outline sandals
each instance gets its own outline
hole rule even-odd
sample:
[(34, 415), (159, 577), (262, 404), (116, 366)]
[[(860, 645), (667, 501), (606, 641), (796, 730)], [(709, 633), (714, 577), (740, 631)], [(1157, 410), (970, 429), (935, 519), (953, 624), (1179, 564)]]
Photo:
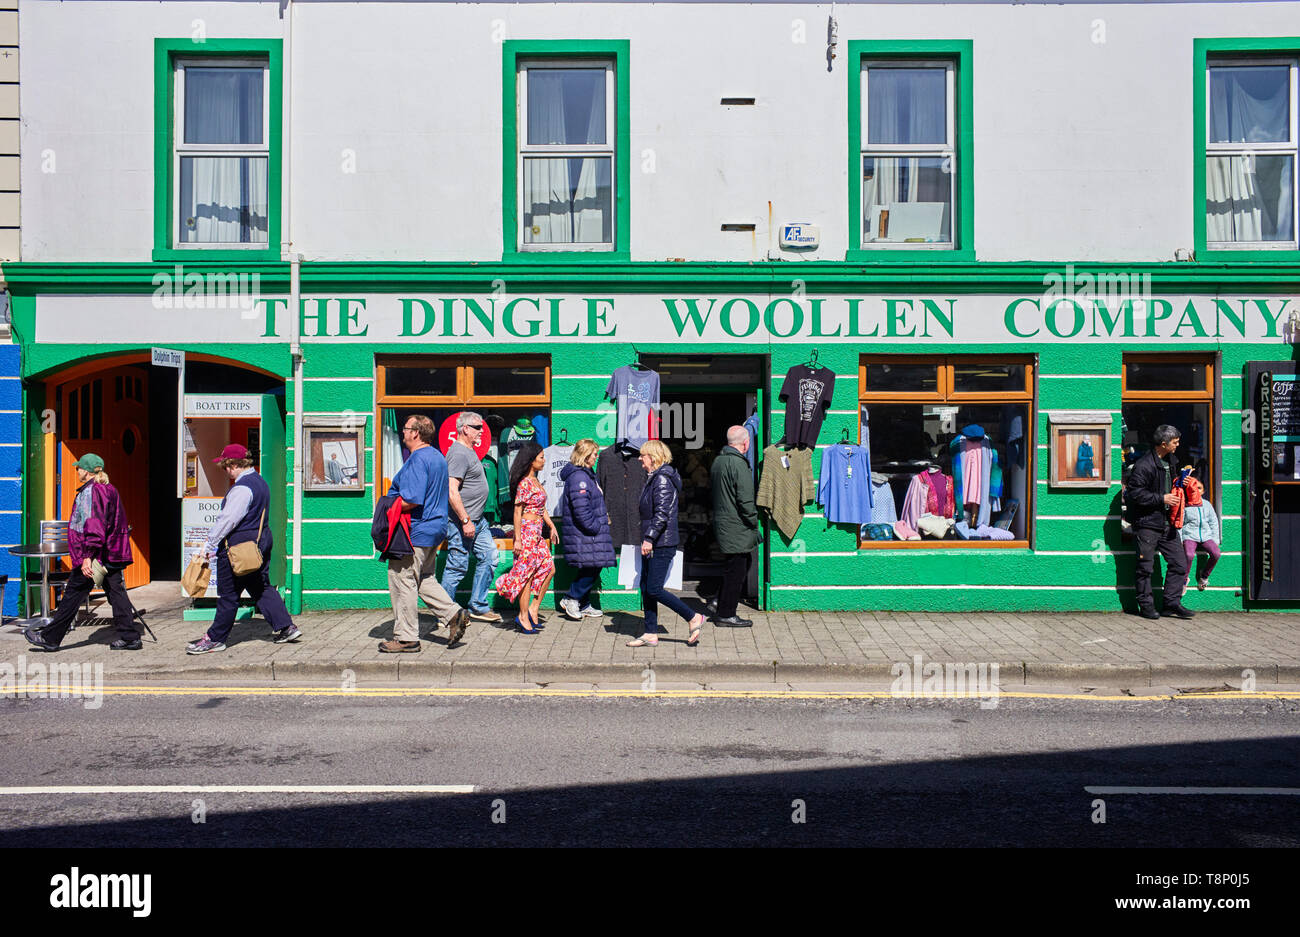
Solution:
[(703, 614), (697, 614), (690, 624), (690, 632), (685, 645), (692, 647), (698, 646), (701, 634), (702, 627), (705, 620)]
[(625, 646), (629, 647), (656, 646), (659, 642), (657, 637), (643, 633), (641, 637), (625, 643)]

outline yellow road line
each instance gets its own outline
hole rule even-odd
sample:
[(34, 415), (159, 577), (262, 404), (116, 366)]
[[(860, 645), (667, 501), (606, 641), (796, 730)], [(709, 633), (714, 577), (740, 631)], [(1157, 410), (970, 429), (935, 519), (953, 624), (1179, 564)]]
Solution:
[[(1172, 700), (1300, 699), (1299, 691), (1256, 691), (1248, 694), (1236, 691), (1140, 696), (1105, 696), (1082, 693), (1055, 693), (1024, 691), (1000, 691), (995, 697), (968, 694), (896, 695), (888, 690), (838, 691), (674, 689), (649, 692), (638, 689), (600, 689), (576, 690), (541, 688), (474, 688), (428, 687), (390, 688), (372, 687), (349, 689), (334, 687), (234, 687), (121, 686), (101, 688), (103, 696), (310, 696), (356, 698), (535, 696), (549, 698), (661, 698), (822, 700), (827, 699), (921, 699), (1028, 699), (1118, 702), (1166, 702)], [(64, 687), (28, 686), (21, 693), (5, 692), (2, 697), (58, 695)], [(83, 691), (67, 696), (80, 699), (87, 694)]]

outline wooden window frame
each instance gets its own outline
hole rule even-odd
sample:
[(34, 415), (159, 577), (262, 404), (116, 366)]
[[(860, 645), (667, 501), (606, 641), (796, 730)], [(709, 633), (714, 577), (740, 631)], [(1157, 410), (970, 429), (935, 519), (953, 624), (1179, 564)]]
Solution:
[[(1205, 489), (1205, 495), (1219, 512), (1222, 526), (1221, 474), (1223, 461), (1218, 439), (1221, 432), (1218, 399), (1218, 354), (1211, 352), (1137, 352), (1123, 354), (1121, 365), (1121, 417), (1125, 403), (1202, 403), (1209, 406), (1209, 418), (1204, 429), (1206, 457), (1209, 463), (1209, 479), (1200, 479)], [(1205, 368), (1205, 388), (1198, 390), (1130, 391), (1127, 387), (1127, 367), (1129, 363), (1202, 364)]]
[[(1121, 379), (1121, 396), (1123, 401), (1152, 401), (1161, 402), (1177, 399), (1213, 402), (1215, 394), (1215, 357), (1213, 353), (1162, 353), (1145, 352), (1141, 353), (1125, 353), (1122, 360)], [(1131, 363), (1196, 364), (1205, 366), (1205, 387), (1198, 390), (1130, 391), (1127, 386), (1127, 366)]]
[[(1027, 406), (1025, 433), (1027, 458), (1026, 471), (1029, 482), (1026, 489), (1026, 504), (1021, 506), (1028, 532), (1032, 527), (1032, 513), (1036, 498), (1036, 354), (991, 355), (971, 354), (928, 355), (910, 354), (863, 354), (859, 363), (859, 440), (861, 436), (861, 409), (872, 404), (915, 404), (922, 405), (950, 403), (978, 404), (1022, 403)], [(937, 370), (937, 390), (933, 392), (871, 392), (867, 390), (866, 371), (868, 364), (893, 363), (903, 364), (934, 363)], [(955, 392), (954, 365), (977, 362), (996, 364), (1022, 364), (1025, 368), (1025, 389), (1014, 391)], [(858, 549), (865, 550), (926, 549), (930, 550), (1031, 549), (1029, 537), (1023, 540), (981, 541), (949, 540), (889, 541), (859, 540)]]
[[(550, 355), (525, 354), (521, 355), (387, 355), (376, 358), (375, 395), (375, 422), (374, 471), (376, 500), (384, 493), (379, 490), (383, 480), (382, 449), (379, 439), (383, 424), (382, 409), (418, 407), (471, 409), (475, 407), (541, 405), (550, 410), (552, 399), (552, 365)], [(456, 367), (456, 393), (451, 396), (407, 396), (387, 394), (387, 368), (392, 367)], [(476, 367), (515, 367), (519, 366), (541, 367), (544, 372), (544, 393), (539, 395), (490, 395), (473, 393), (473, 375)], [(501, 550), (513, 550), (513, 539), (496, 539), (496, 546)]]
[[(378, 407), (440, 406), (454, 406), (467, 407), (473, 404), (504, 406), (516, 406), (534, 404), (550, 405), (552, 392), (551, 381), (552, 373), (550, 357), (534, 355), (514, 356), (438, 356), (389, 357), (380, 358), (376, 363), (376, 399)], [(457, 369), (456, 393), (450, 396), (410, 395), (388, 395), (387, 390), (387, 368), (392, 367), (447, 367), (453, 366)], [(544, 393), (536, 395), (494, 395), (473, 393), (473, 373), (477, 367), (514, 367), (535, 366), (544, 369)]]

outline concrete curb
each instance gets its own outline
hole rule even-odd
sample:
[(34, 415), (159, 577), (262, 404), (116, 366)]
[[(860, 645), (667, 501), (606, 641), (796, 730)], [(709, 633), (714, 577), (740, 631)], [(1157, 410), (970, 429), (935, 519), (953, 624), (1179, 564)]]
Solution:
[[(207, 661), (186, 666), (184, 662), (133, 667), (105, 667), (105, 679), (121, 684), (130, 681), (153, 683), (213, 679), (251, 683), (306, 682), (341, 684), (348, 679), (461, 687), (638, 684), (652, 678), (657, 685), (675, 684), (705, 687), (733, 684), (768, 685), (777, 690), (791, 684), (820, 684), (842, 686), (845, 690), (888, 689), (895, 681), (894, 662), (678, 661), (674, 660), (614, 661), (455, 661), (400, 658), (374, 661), (273, 661), (219, 664)], [(1244, 672), (1253, 670), (1256, 686), (1300, 685), (1300, 665), (1288, 664), (1191, 662), (1187, 663), (1010, 661), (998, 662), (998, 683), (1005, 691), (1035, 686), (1158, 687), (1242, 687)], [(911, 678), (919, 687), (925, 676), (911, 673)]]

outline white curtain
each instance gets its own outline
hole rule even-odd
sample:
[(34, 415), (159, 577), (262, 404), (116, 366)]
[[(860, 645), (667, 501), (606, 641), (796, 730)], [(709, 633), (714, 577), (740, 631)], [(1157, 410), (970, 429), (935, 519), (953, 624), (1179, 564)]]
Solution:
[(181, 195), (182, 241), (196, 243), (265, 243), (268, 238), (268, 171), (266, 158), (226, 157), (184, 157), (181, 161)]
[(1258, 241), (1262, 239), (1263, 201), (1253, 183), (1248, 160), (1240, 157), (1212, 157), (1207, 160), (1206, 175), (1207, 219), (1207, 240), (1212, 241)]
[(385, 409), (383, 413), (383, 422), (381, 444), (381, 469), (384, 481), (389, 483), (403, 464), (401, 439), (397, 424), (397, 414), (395, 410)]
[[(608, 158), (527, 157), (524, 162), (524, 181), (525, 243), (601, 243), (609, 240), (609, 173), (601, 171), (611, 163)], [(531, 69), (528, 73), (527, 139), (531, 143), (560, 144), (593, 144), (605, 142), (605, 71), (591, 70), (598, 82), (574, 81), (575, 70)], [(572, 107), (582, 108), (579, 113), (569, 113)], [(532, 227), (541, 229), (533, 234)]]
[[(868, 68), (867, 73), (867, 112), (865, 143), (873, 145), (943, 144), (947, 142), (947, 108), (946, 71), (941, 68)], [(873, 206), (885, 208), (896, 202), (914, 202), (918, 200), (922, 160), (917, 157), (877, 157), (871, 160), (874, 168), (872, 178), (863, 180), (863, 217), (864, 231), (870, 240), (879, 236), (879, 229), (872, 227)]]
[[(266, 242), (268, 238), (268, 158), (258, 156), (182, 156), (180, 186), (181, 240), (196, 243), (231, 243)], [(185, 144), (254, 145), (263, 144), (263, 70), (256, 67), (190, 67), (185, 70), (184, 139)]]
[[(1290, 240), (1294, 235), (1293, 203), (1294, 161), (1288, 156), (1210, 156), (1206, 164), (1207, 237), (1208, 241), (1235, 242)], [(1211, 68), (1209, 140), (1213, 143), (1251, 143), (1287, 141), (1289, 133), (1289, 69), (1285, 66), (1223, 66)]]

